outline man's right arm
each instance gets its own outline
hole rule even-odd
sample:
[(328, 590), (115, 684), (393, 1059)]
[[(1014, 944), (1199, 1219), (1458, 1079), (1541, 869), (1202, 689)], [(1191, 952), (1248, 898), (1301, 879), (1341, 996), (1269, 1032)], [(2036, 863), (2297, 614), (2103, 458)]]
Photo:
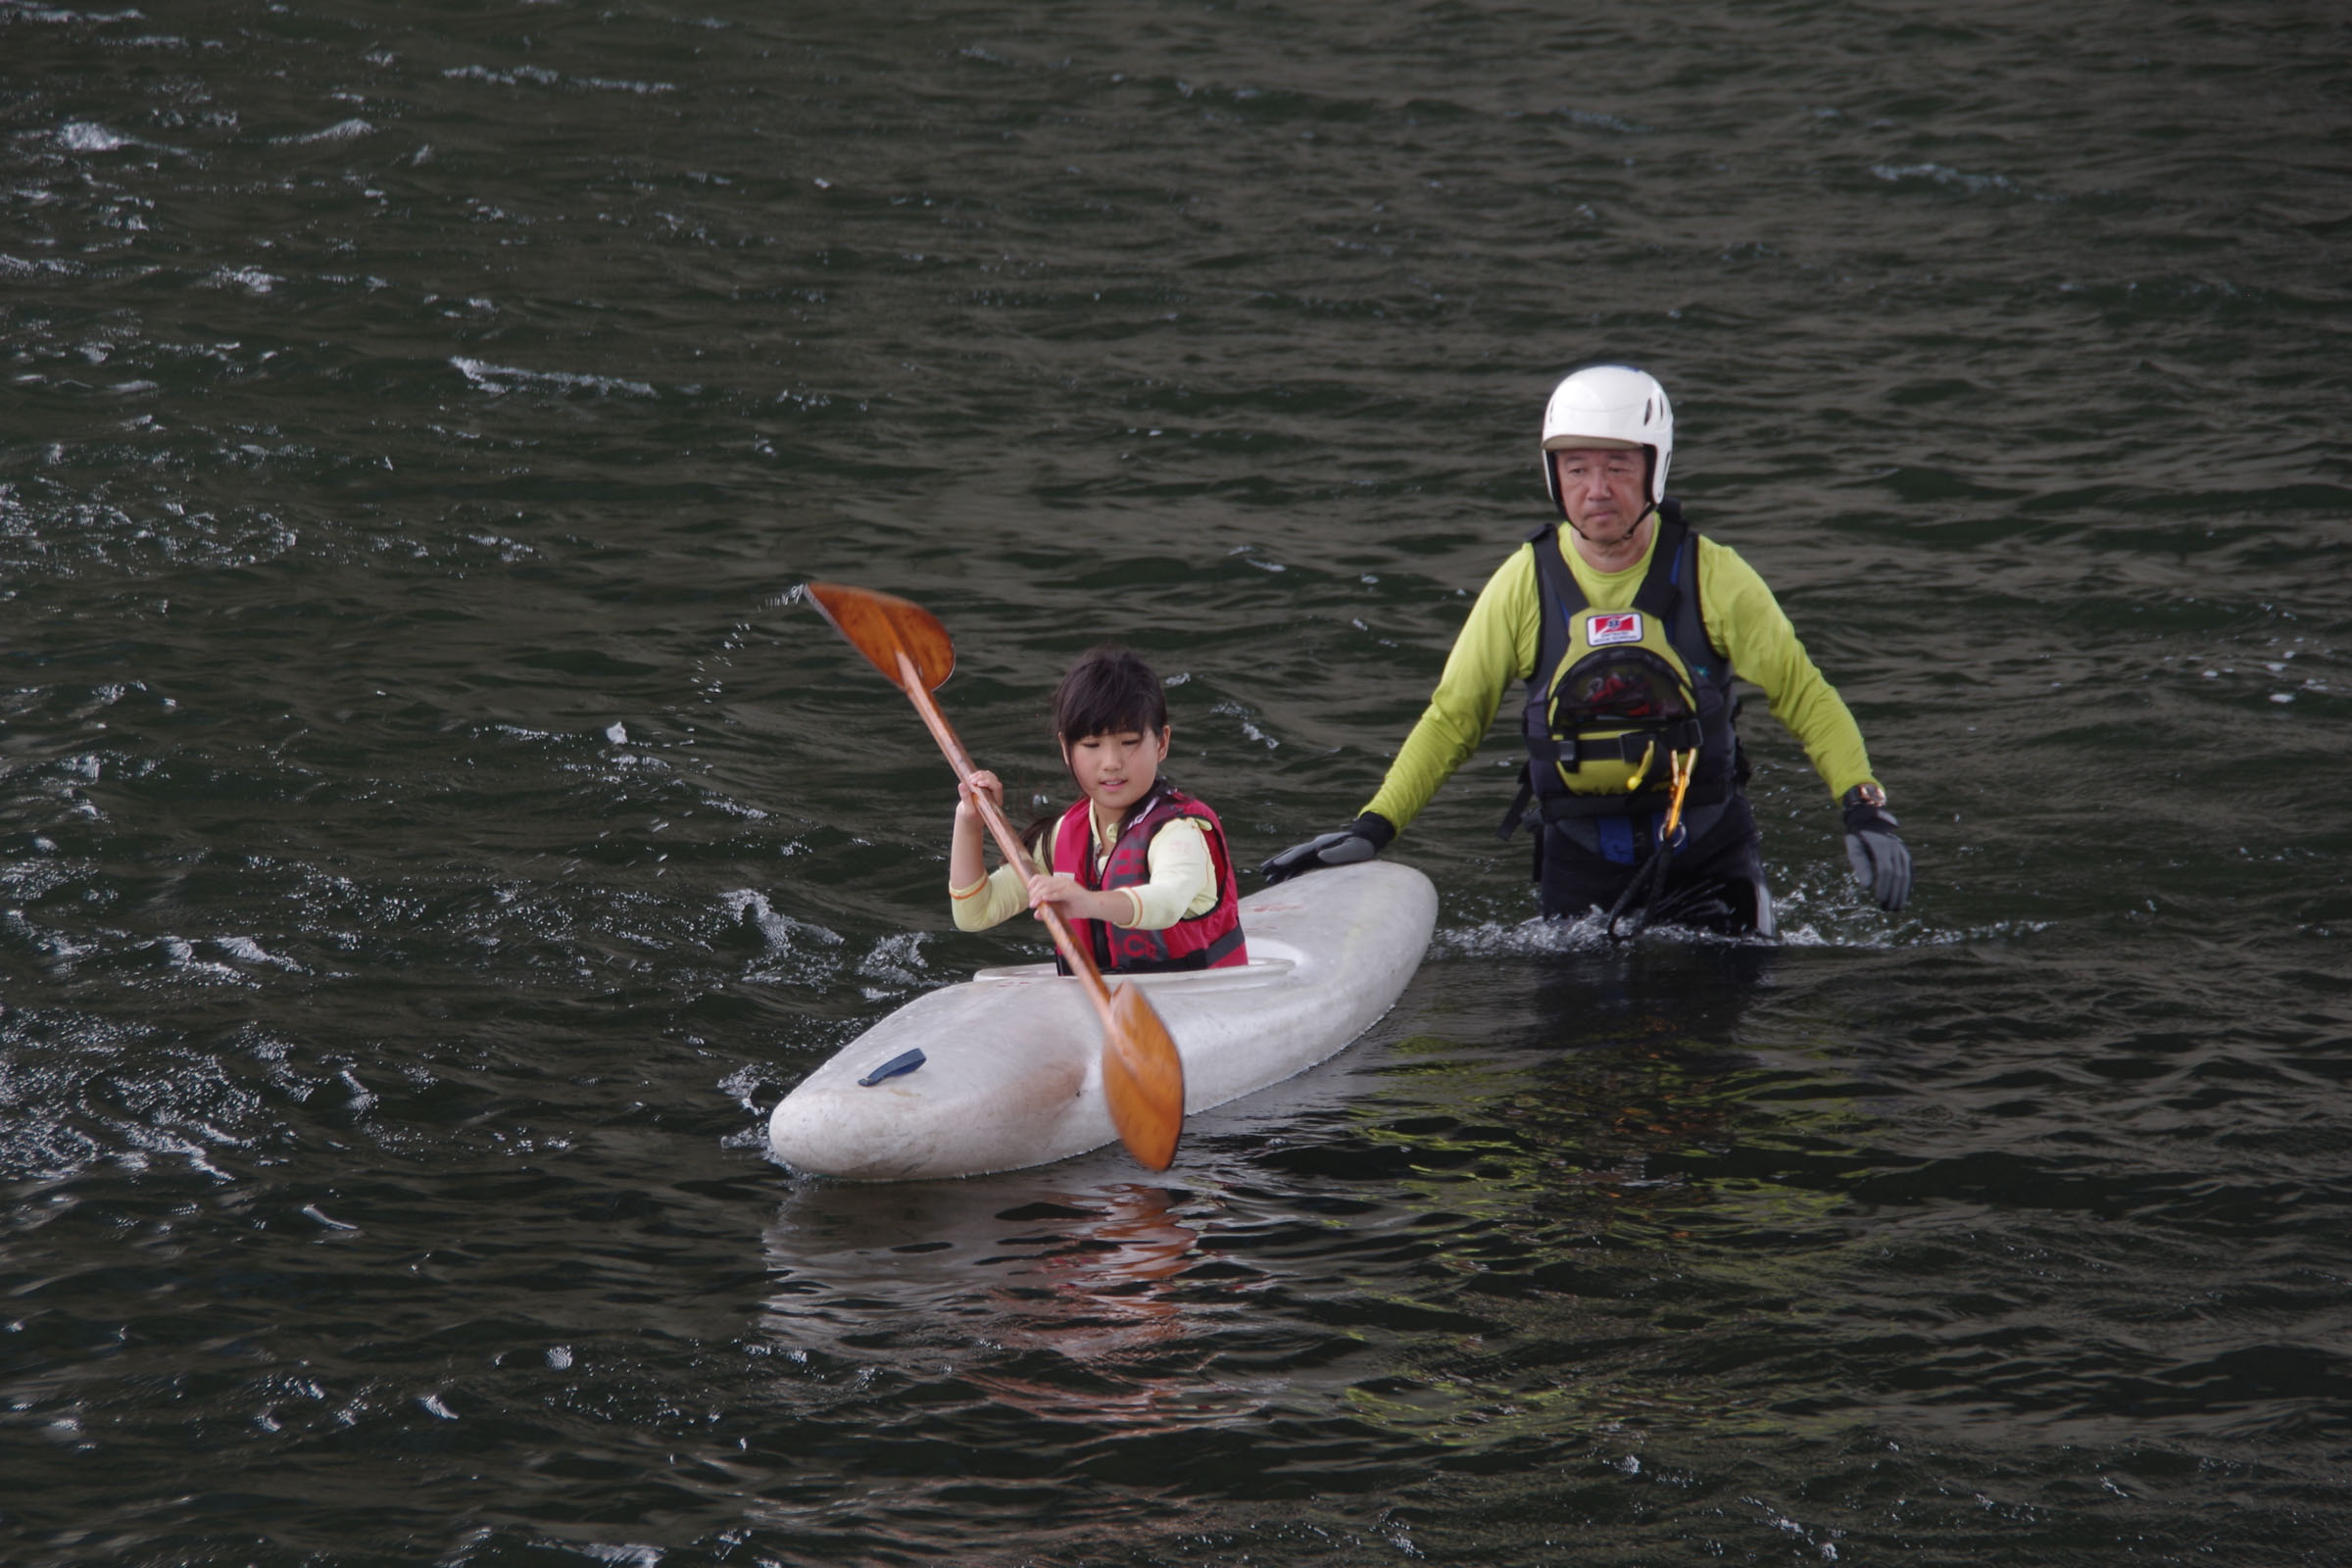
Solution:
[(1493, 721), (1504, 691), (1513, 679), (1524, 680), (1533, 668), (1538, 627), (1538, 590), (1533, 553), (1524, 547), (1498, 567), (1476, 600), (1453, 646), (1430, 702), (1399, 751), (1377, 794), (1363, 809), (1400, 830), (1422, 810), (1441, 786), (1474, 753)]

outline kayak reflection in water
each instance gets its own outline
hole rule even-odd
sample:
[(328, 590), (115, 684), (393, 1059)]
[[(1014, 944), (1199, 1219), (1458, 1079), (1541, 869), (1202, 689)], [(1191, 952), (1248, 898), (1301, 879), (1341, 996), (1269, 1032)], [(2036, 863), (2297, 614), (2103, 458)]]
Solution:
[(1172, 738), (1162, 683), (1138, 655), (1105, 646), (1089, 652), (1065, 676), (1054, 694), (1055, 725), (1063, 760), (1082, 797), (1065, 810), (1034, 821), (1023, 835), (1031, 864), (983, 872), (983, 821), (973, 796), (984, 792), (1002, 810), (1004, 786), (994, 773), (979, 769), (960, 787), (952, 842), (950, 890), (956, 926), (965, 931), (988, 929), (1026, 907), (1054, 906), (1104, 972), (1144, 973), (1238, 966), (1247, 962), (1235, 875), (1215, 811), (1158, 777)]
[(1911, 886), (1911, 861), (1850, 711), (1813, 663), (1765, 582), (1733, 549), (1692, 532), (1664, 489), (1673, 448), (1673, 417), (1663, 387), (1643, 371), (1612, 364), (1580, 369), (1557, 384), (1544, 413), (1540, 459), (1558, 521), (1544, 523), (1489, 580), (1464, 622), (1431, 700), (1373, 798), (1348, 827), (1283, 851), (1260, 866), (1268, 881), (1370, 858), (1388, 845), (1476, 749), (1512, 679), (1526, 683), (1521, 732), (1528, 755), (1520, 790), (1498, 832), (1505, 839), (1534, 811), (1534, 876), (1544, 915), (1626, 914), (1739, 935), (1774, 935), (1774, 917), (1734, 723), (1734, 671), (1764, 689), (1773, 714), (1794, 733), (1844, 813), (1846, 851), (1857, 877), (1885, 910), (1901, 909)]
[[(999, 1251), (1033, 1246), (1025, 1257), (1015, 1252), (1005, 1281), (989, 1292), (991, 1342), (1013, 1354), (964, 1370), (966, 1381), (1004, 1402), (1050, 1420), (1117, 1421), (1135, 1430), (1178, 1428), (1198, 1422), (1204, 1407), (1245, 1390), (1187, 1365), (1183, 1398), (1171, 1388), (1165, 1359), (1195, 1360), (1188, 1351), (1222, 1326), (1230, 1311), (1185, 1302), (1176, 1277), (1204, 1260), (1195, 1252), (1200, 1233), (1184, 1222), (1166, 1189), (1119, 1183), (1057, 1200), (1058, 1213), (1043, 1216), (1034, 1242), (1010, 1240)], [(1069, 1365), (1039, 1363), (1034, 1351), (1052, 1352)]]

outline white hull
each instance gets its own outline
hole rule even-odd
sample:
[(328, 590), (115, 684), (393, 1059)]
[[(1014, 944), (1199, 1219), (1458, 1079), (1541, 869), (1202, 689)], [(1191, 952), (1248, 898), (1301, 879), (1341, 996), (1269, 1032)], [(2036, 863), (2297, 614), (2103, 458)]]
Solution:
[[(924, 995), (887, 1017), (815, 1069), (772, 1112), (769, 1141), (773, 1157), (800, 1170), (865, 1181), (954, 1177), (1045, 1164), (1099, 1148), (1116, 1138), (1100, 1088), (1101, 1026), (1076, 981), (1054, 975), (1051, 964), (982, 971), (971, 980)], [(1436, 921), (1436, 890), (1422, 873), (1396, 863), (1374, 861), (1314, 872), (1250, 896), (1240, 906), (1251, 962), (1243, 967), (1115, 980), (1144, 987), (1184, 1057), (1187, 1112), (1212, 1107), (1282, 1081), (1336, 1054), (1390, 1008), (1418, 966)], [(864, 1087), (858, 1080), (914, 1047), (927, 1057), (919, 1068)]]

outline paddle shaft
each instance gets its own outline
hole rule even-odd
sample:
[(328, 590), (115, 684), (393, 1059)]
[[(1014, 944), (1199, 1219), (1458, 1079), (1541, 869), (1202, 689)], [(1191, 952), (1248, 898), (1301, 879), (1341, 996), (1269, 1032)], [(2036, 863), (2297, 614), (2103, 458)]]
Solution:
[[(899, 651), (900, 682), (960, 781), (968, 781), (977, 769), (924, 683), (913, 662), (904, 650)], [(1094, 960), (1057, 910), (1049, 905), (1038, 907), (1039, 915), (1106, 1025), (1112, 1025), (1110, 994)], [(997, 805), (984, 792), (973, 791), (970, 796), (1005, 860), (1025, 877), (1030, 862), (1022, 843)]]

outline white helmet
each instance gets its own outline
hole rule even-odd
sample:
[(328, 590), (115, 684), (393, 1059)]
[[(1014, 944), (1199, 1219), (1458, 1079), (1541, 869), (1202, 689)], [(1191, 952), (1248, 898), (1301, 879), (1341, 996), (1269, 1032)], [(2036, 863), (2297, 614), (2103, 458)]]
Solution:
[(1673, 448), (1673, 416), (1667, 396), (1656, 378), (1626, 365), (1604, 365), (1576, 370), (1557, 384), (1545, 408), (1542, 437), (1542, 462), (1547, 493), (1566, 515), (1550, 453), (1587, 448), (1640, 450), (1647, 452), (1649, 499), (1652, 507), (1662, 503)]

